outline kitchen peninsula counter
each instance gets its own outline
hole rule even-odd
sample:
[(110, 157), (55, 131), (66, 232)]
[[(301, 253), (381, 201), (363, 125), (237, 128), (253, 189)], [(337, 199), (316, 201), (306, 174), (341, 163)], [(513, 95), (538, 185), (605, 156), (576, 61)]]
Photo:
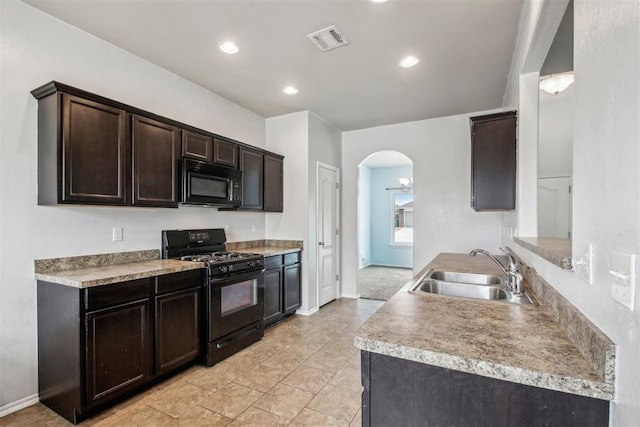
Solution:
[(79, 288), (86, 288), (111, 284), (197, 269), (204, 268), (204, 264), (199, 262), (193, 262), (168, 259), (159, 259), (159, 251), (154, 250), (94, 255), (39, 260), (35, 260), (35, 272), (34, 276), (37, 280)]
[(605, 372), (598, 372), (594, 364), (586, 359), (550, 314), (541, 305), (522, 305), (493, 301), (483, 301), (428, 294), (411, 294), (407, 292), (428, 269), (502, 275), (501, 270), (487, 257), (471, 257), (465, 254), (440, 254), (409, 283), (388, 301), (357, 330), (354, 345), (365, 351), (505, 381), (605, 400), (612, 400), (614, 395), (613, 377), (615, 354), (610, 355)]

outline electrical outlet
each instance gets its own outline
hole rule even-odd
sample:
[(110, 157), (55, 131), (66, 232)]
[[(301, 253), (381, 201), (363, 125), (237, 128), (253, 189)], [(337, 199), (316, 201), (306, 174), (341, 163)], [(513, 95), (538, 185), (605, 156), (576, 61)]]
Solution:
[(576, 276), (590, 284), (594, 284), (593, 277), (593, 259), (594, 251), (593, 244), (590, 243), (585, 246), (579, 249), (578, 250), (578, 256), (574, 258), (573, 268), (576, 273)]
[(251, 231), (252, 233), (256, 233), (257, 228), (255, 224), (251, 226)]
[(228, 232), (226, 233), (230, 232), (231, 228), (232, 227), (228, 224), (224, 225), (224, 228), (225, 232)]
[(635, 293), (635, 254), (626, 254), (614, 251), (611, 254), (611, 260), (609, 274), (611, 277), (611, 294), (613, 299), (626, 306), (629, 310), (634, 311)]
[(112, 238), (113, 242), (118, 242), (123, 240), (123, 228), (119, 227), (116, 227), (112, 228)]

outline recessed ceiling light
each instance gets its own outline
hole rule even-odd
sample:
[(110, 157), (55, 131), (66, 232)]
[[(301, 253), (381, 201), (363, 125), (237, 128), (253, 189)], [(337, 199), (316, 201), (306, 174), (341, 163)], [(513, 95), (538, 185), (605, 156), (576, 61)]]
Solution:
[(367, 0), (371, 3), (375, 4), (379, 4), (387, 2), (389, 0)]
[(284, 93), (290, 95), (294, 95), (298, 93), (298, 89), (293, 86), (286, 86), (283, 90)]
[(218, 45), (219, 49), (225, 53), (230, 54), (235, 54), (239, 52), (239, 48), (234, 42), (230, 41), (225, 41), (223, 42), (222, 42)]
[(420, 60), (416, 57), (410, 55), (405, 57), (400, 61), (399, 65), (403, 68), (409, 68), (415, 66), (419, 61)]

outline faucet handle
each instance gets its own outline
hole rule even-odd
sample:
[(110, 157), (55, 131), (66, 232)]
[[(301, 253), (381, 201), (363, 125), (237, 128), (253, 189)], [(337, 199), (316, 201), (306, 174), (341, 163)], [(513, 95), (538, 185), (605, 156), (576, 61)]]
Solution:
[(514, 273), (518, 271), (518, 262), (509, 249), (506, 249), (502, 247), (498, 248), (503, 252), (505, 253), (508, 258), (508, 267), (510, 271)]

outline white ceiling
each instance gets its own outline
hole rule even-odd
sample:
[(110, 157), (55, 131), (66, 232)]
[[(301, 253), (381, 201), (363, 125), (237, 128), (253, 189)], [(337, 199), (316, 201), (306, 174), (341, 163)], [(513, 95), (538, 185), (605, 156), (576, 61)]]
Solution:
[[(394, 0), (378, 5), (362, 0), (25, 0), (25, 2), (185, 78), (265, 117), (270, 117), (303, 110), (313, 111), (342, 131), (478, 111), (501, 107), (516, 36), (522, 0)], [(322, 54), (307, 38), (306, 34), (335, 24), (351, 44)], [(217, 43), (232, 38), (240, 47), (240, 53), (230, 56), (219, 52)], [(403, 70), (396, 64), (406, 54), (419, 56), (419, 65)], [(290, 83), (299, 89), (299, 94), (292, 96), (282, 94), (282, 88)]]

